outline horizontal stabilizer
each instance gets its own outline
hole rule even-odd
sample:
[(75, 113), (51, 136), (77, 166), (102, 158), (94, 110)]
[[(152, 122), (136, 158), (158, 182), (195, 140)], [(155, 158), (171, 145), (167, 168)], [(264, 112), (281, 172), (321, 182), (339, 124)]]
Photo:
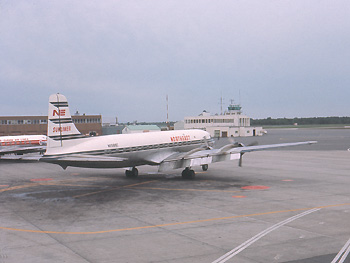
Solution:
[(42, 161), (56, 159), (54, 160), (67, 161), (84, 161), (88, 162), (91, 161), (110, 162), (119, 162), (127, 160), (126, 158), (115, 157), (101, 156), (92, 155), (76, 154), (72, 154), (70, 155), (65, 155), (61, 157), (59, 156), (52, 156), (46, 157), (45, 155), (42, 159)]
[(116, 157), (98, 156), (94, 155), (74, 154), (59, 156), (45, 156), (40, 159), (40, 161), (57, 164), (64, 168), (64, 169), (69, 166), (83, 167), (104, 168), (116, 168), (121, 167), (121, 163), (122, 163), (128, 160), (125, 158)]
[(30, 162), (36, 162), (40, 160), (42, 156), (42, 155), (22, 156), (24, 155), (8, 155), (6, 156), (2, 156), (0, 159), (0, 160), (9, 161), (13, 161)]

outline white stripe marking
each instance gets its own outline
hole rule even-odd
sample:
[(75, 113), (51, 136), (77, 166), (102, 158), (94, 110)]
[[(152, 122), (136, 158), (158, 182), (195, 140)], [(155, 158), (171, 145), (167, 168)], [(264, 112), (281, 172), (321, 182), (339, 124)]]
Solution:
[[(350, 239), (349, 239), (344, 246), (339, 252), (336, 257), (335, 257), (331, 263), (336, 263), (338, 261), (338, 262), (339, 263), (343, 263), (346, 258), (348, 255), (350, 251)], [(343, 254), (343, 256), (341, 258), (339, 257)], [(338, 260), (340, 258), (340, 260), (339, 262)]]
[(319, 208), (317, 209), (312, 209), (302, 213), (294, 216), (274, 225), (258, 234), (227, 253), (216, 260), (211, 263), (221, 263), (225, 262), (245, 249), (266, 235), (284, 225), (304, 216), (317, 211), (321, 209)]

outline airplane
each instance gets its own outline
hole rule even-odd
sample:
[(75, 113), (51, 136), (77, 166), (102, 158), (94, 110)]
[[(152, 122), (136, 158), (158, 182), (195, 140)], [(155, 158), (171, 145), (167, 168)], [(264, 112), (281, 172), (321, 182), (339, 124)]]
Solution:
[(8, 154), (14, 154), (21, 155), (27, 153), (32, 153), (37, 152), (42, 153), (46, 151), (46, 147), (47, 137), (44, 135), (19, 135), (17, 136), (1, 136), (0, 139), (0, 156)]
[(120, 134), (90, 137), (85, 136), (79, 132), (72, 120), (67, 100), (64, 95), (58, 93), (50, 96), (49, 101), (47, 145), (46, 152), (39, 161), (60, 165), (65, 170), (68, 166), (77, 167), (104, 168), (127, 168), (125, 172), (126, 177), (134, 178), (138, 176), (138, 170), (136, 167), (144, 165), (150, 165), (159, 166), (158, 171), (162, 172), (174, 169), (185, 168), (182, 172), (182, 178), (187, 179), (195, 179), (195, 173), (192, 167), (197, 166), (201, 166), (203, 170), (207, 170), (210, 163), (232, 160), (239, 160), (239, 166), (242, 166), (242, 155), (248, 152), (270, 149), (273, 148), (312, 144), (316, 143), (316, 141), (312, 141), (255, 146), (247, 146), (240, 144), (228, 144), (218, 149), (213, 148), (213, 140), (208, 132), (194, 129), (190, 130), (183, 130), (165, 131), (137, 134)]

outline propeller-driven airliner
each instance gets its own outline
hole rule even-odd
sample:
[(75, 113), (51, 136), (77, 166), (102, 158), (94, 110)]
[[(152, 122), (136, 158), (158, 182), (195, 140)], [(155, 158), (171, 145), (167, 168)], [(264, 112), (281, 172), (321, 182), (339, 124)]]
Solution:
[(147, 165), (154, 165), (159, 167), (159, 172), (163, 172), (168, 170), (183, 168), (182, 177), (185, 179), (192, 179), (196, 176), (192, 167), (201, 166), (203, 170), (207, 170), (209, 164), (217, 162), (232, 160), (239, 160), (239, 165), (242, 166), (242, 155), (248, 152), (263, 150), (274, 148), (311, 144), (316, 143), (312, 141), (255, 146), (245, 146), (241, 144), (228, 144), (218, 149), (213, 148), (213, 140), (208, 132), (201, 130), (183, 130), (165, 131), (136, 134), (120, 134), (90, 137), (81, 134), (73, 123), (66, 97), (61, 94), (52, 94), (49, 99), (47, 146), (46, 151), (40, 161), (56, 164), (60, 165), (65, 170), (68, 166), (79, 167), (104, 168), (127, 168), (125, 173), (127, 177), (138, 177), (138, 166)]

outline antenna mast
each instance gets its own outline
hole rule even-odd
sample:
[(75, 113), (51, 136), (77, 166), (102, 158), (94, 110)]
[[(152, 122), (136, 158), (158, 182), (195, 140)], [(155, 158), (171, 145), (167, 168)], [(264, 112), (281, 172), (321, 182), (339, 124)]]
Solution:
[(170, 130), (169, 119), (169, 114), (168, 99), (168, 95), (166, 95), (166, 100), (167, 114), (167, 118), (166, 122), (168, 130)]
[(239, 88), (239, 105), (241, 105), (241, 93)]
[(220, 103), (219, 101), (220, 105), (221, 115), (223, 115), (223, 99), (222, 94), (221, 92)]

